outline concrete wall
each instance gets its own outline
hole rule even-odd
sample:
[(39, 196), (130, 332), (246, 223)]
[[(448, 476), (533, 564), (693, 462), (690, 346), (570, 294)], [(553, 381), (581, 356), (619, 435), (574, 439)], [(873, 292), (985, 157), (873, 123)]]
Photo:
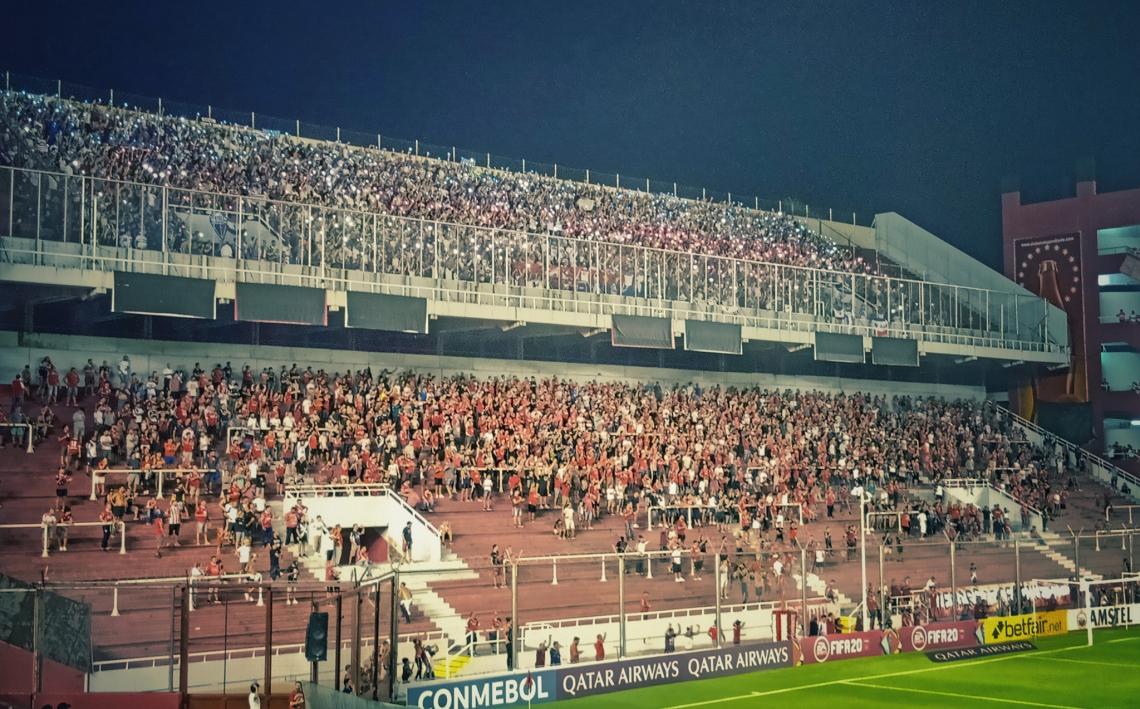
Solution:
[[(379, 495), (344, 497), (329, 497), (301, 496), (301, 501), (313, 518), (320, 516), (329, 529), (338, 524), (346, 530), (358, 523), (366, 528), (386, 528), (385, 537), (390, 547), (398, 550), (402, 548), (402, 530), (408, 522), (412, 522), (412, 562), (439, 562), (441, 555), (441, 541), (438, 531), (399, 499), (393, 492)], [(286, 494), (285, 508), (291, 507), (293, 503), (292, 495)]]
[[(999, 504), (1010, 513), (1010, 520), (1014, 531), (1028, 531), (1022, 529), (1020, 510), (1020, 503), (1014, 498), (1007, 494), (988, 485), (980, 485), (965, 488), (957, 487), (944, 487), (947, 496), (964, 504), (972, 504), (979, 508), (987, 507), (992, 509), (994, 504)], [(1042, 531), (1042, 521), (1040, 515), (1036, 513), (1030, 513), (1030, 523), (1035, 530)]]
[(247, 363), (256, 368), (294, 364), (342, 372), (371, 366), (375, 372), (381, 369), (413, 369), (443, 376), (466, 373), (482, 377), (507, 376), (561, 377), (579, 381), (611, 381), (632, 383), (658, 381), (663, 384), (699, 382), (704, 386), (714, 385), (866, 393), (889, 395), (937, 396), (951, 399), (964, 398), (980, 400), (985, 398), (985, 387), (822, 377), (732, 373), (658, 368), (609, 366), (562, 363), (298, 348), (122, 339), (0, 331), (0, 380), (8, 381), (26, 364), (34, 365), (44, 356), (50, 356), (58, 366), (80, 366), (90, 357), (98, 366), (104, 359), (113, 365), (126, 353), (136, 371), (160, 371), (168, 363), (175, 368), (191, 369), (196, 361), (207, 367), (230, 361), (236, 369)]

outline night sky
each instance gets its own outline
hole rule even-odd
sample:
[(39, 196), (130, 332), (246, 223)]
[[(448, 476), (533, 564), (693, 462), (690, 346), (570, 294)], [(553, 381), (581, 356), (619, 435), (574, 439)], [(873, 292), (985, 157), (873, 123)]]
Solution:
[(1025, 202), (1072, 195), (1077, 161), (1094, 158), (1100, 191), (1140, 186), (1140, 2), (886, 2), (863, 5), (845, 2), (546, 2), (393, 3), (359, 0), (353, 3), (274, 2), (178, 3), (115, 1), (102, 3), (14, 3), (5, 10), (0, 69), (176, 100), (217, 106), (518, 157), (775, 199), (790, 197), (868, 222), (875, 211), (897, 211), (995, 267), (1000, 258), (1000, 194), (1003, 177), (1019, 180)]

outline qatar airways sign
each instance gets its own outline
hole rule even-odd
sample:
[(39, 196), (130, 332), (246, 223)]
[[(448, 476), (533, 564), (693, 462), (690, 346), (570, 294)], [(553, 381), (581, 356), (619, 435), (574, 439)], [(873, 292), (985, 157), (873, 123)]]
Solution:
[(557, 673), (558, 699), (566, 699), (593, 695), (645, 686), (700, 679), (791, 666), (792, 662), (791, 643), (781, 642), (726, 647), (722, 649), (662, 655), (639, 659), (589, 665), (563, 666)]

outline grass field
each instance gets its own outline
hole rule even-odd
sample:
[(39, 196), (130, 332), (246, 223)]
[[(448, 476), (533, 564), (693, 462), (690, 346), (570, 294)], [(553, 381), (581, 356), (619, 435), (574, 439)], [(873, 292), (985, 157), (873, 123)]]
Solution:
[(701, 707), (732, 709), (760, 706), (828, 707), (906, 707), (1049, 707), (1059, 709), (1125, 707), (1140, 707), (1140, 628), (1098, 631), (1090, 648), (1083, 632), (1036, 640), (1037, 651), (940, 664), (932, 663), (923, 653), (909, 653), (886, 657), (859, 659), (660, 686), (561, 702), (568, 707), (653, 707), (659, 709), (694, 709)]

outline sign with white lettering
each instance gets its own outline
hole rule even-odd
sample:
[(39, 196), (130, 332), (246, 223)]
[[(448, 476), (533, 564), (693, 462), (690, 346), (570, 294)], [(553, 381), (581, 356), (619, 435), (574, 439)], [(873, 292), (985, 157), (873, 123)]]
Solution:
[(552, 669), (536, 672), (518, 672), (507, 675), (499, 675), (462, 681), (416, 684), (408, 686), (407, 704), (425, 709), (479, 709), (493, 707), (508, 707), (523, 704), (533, 704), (557, 700), (555, 673)]
[(1083, 608), (1068, 610), (1068, 629), (1073, 630), (1084, 630), (1091, 624), (1093, 628), (1125, 627), (1137, 624), (1140, 620), (1140, 604), (1130, 604), (1126, 605), (1093, 607), (1087, 610)]
[(726, 647), (722, 649), (664, 655), (616, 662), (563, 667), (558, 670), (559, 699), (587, 696), (645, 686), (713, 677), (792, 666), (790, 642), (784, 642)]
[(890, 654), (890, 638), (879, 630), (835, 635), (803, 637), (795, 641), (798, 645), (798, 656), (796, 664), (807, 663), (820, 663), (833, 660)]
[[(959, 622), (947, 622), (931, 623), (923, 625), (902, 627), (897, 630), (898, 644), (892, 643), (892, 649), (903, 652), (936, 650), (940, 649), (968, 647), (982, 644), (981, 625), (975, 621), (963, 621)], [(887, 633), (897, 632), (892, 630)]]
[(1011, 653), (1035, 650), (1036, 646), (1032, 642), (1026, 641), (1012, 641), (993, 645), (986, 645), (962, 648), (938, 650), (927, 652), (927, 656), (932, 662), (941, 663), (994, 656)]

